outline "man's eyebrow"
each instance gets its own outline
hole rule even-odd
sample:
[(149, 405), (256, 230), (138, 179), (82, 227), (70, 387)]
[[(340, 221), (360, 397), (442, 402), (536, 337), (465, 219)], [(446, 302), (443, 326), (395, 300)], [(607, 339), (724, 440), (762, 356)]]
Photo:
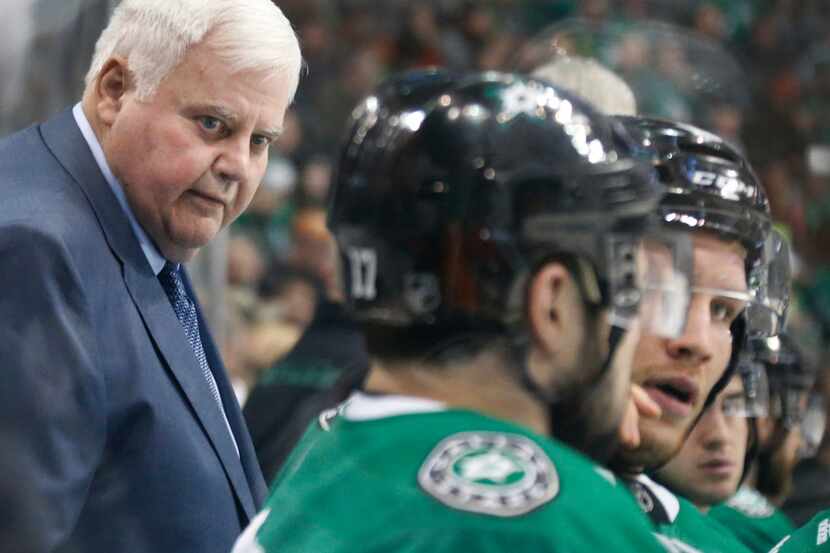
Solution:
[(263, 129), (259, 129), (255, 131), (256, 134), (263, 135), (271, 141), (273, 141), (279, 138), (283, 131), (283, 128), (277, 127), (278, 128)]
[[(232, 126), (237, 126), (240, 117), (234, 112), (221, 105), (207, 104), (202, 106), (198, 106), (198, 108), (214, 115), (223, 120)], [(272, 128), (255, 129), (255, 134), (262, 135), (272, 141), (277, 139), (283, 132), (283, 127), (274, 127)]]
[[(693, 275), (693, 285), (703, 288), (729, 290), (739, 292), (748, 292), (745, 276), (742, 280), (733, 279), (731, 275), (723, 273), (712, 274), (703, 272), (701, 268), (695, 268)], [(708, 281), (706, 285), (700, 284), (705, 276)]]
[(232, 111), (220, 105), (214, 104), (202, 104), (194, 106), (194, 110), (204, 112), (222, 119), (226, 122), (235, 125), (239, 119), (238, 115)]

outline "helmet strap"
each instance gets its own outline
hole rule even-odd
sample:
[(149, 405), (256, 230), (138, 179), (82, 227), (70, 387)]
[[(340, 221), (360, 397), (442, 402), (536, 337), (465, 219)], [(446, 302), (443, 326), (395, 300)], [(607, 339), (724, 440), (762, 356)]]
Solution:
[[(578, 406), (586, 396), (601, 388), (598, 384), (607, 376), (617, 349), (625, 333), (625, 329), (612, 325), (609, 332), (607, 353), (602, 362), (592, 368), (596, 369), (589, 380), (581, 383), (577, 389), (566, 394), (561, 392), (543, 389), (531, 376), (528, 364), (530, 341), (524, 333), (511, 341), (511, 356), (522, 386), (536, 399), (545, 406), (548, 413), (551, 435), (594, 457), (600, 461), (605, 461), (610, 449), (607, 440), (602, 440), (603, 444), (592, 442), (601, 440), (583, 440), (587, 437), (579, 413), (573, 414), (572, 406)], [(585, 302), (591, 321), (596, 321), (597, 305)], [(586, 324), (586, 335), (589, 328), (595, 328), (595, 325)]]

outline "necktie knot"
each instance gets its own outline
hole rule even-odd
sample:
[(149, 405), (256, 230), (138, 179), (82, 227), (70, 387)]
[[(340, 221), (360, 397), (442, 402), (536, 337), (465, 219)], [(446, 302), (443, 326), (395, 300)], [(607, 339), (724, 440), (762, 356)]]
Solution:
[(168, 261), (164, 265), (161, 270), (159, 274), (159, 278), (174, 280), (174, 279), (178, 278), (179, 272), (179, 265)]
[(182, 281), (179, 266), (177, 263), (166, 262), (159, 274), (158, 278), (166, 294), (176, 313), (177, 317), (181, 320), (181, 315), (180, 310), (184, 308), (182, 303), (189, 303), (187, 294)]

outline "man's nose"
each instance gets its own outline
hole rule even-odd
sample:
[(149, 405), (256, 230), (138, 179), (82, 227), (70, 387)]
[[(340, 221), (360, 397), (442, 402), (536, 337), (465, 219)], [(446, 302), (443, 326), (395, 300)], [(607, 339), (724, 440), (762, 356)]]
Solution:
[(678, 337), (667, 341), (667, 349), (670, 356), (694, 366), (698, 366), (711, 360), (713, 353), (713, 332), (714, 332), (708, 299), (702, 296), (695, 295), (689, 307), (686, 325), (682, 334)]
[(719, 405), (716, 404), (709, 407), (704, 415), (699, 422), (700, 430), (703, 434), (703, 444), (705, 449), (710, 450), (718, 450), (724, 446), (729, 438), (730, 434), (730, 430), (725, 415)]
[(223, 143), (220, 151), (214, 163), (213, 169), (222, 182), (227, 185), (243, 182), (248, 169), (250, 157), (250, 144), (247, 138), (241, 136), (232, 140), (228, 140)]

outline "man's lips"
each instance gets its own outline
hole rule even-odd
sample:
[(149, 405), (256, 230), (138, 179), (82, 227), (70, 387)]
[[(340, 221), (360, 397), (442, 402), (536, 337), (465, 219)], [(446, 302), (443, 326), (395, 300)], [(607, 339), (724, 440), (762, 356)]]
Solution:
[(665, 415), (676, 417), (686, 417), (691, 415), (699, 394), (698, 385), (691, 379), (685, 376), (664, 376), (650, 379), (644, 382), (642, 386), (651, 399), (659, 405)]
[(214, 204), (218, 206), (225, 207), (226, 201), (220, 196), (214, 195), (196, 190), (189, 190), (188, 193), (201, 200)]
[(727, 477), (733, 475), (736, 467), (735, 463), (728, 459), (724, 458), (716, 458), (698, 464), (698, 468), (708, 475), (716, 477)]

